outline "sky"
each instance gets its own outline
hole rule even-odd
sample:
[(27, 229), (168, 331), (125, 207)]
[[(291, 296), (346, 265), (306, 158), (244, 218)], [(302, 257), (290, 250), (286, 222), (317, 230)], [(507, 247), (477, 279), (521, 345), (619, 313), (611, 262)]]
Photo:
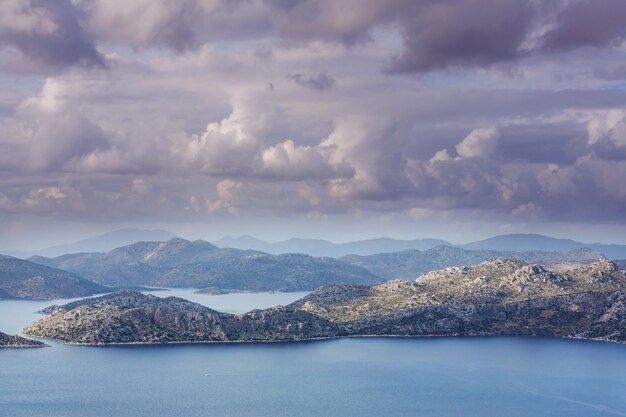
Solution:
[(503, 233), (532, 232), (581, 240), (626, 243), (626, 0), (0, 0), (0, 249), (25, 250), (65, 242), (122, 227), (164, 228), (188, 238), (216, 239), (224, 235), (250, 234), (273, 241), (295, 236), (343, 241), (380, 236), (403, 238), (437, 237), (461, 243)]

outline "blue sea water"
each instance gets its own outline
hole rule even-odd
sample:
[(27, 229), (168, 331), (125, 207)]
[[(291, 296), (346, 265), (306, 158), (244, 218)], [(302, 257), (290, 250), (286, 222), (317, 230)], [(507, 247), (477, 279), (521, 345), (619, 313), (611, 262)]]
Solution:
[[(500, 337), (496, 338), (359, 338), (293, 343), (90, 347), (74, 347), (57, 344), (45, 349), (0, 349), (0, 416), (21, 417), (92, 417), (299, 416), (353, 416), (366, 417), (407, 416), (441, 417), (452, 416), (518, 416), (561, 417), (626, 416), (626, 346), (608, 343), (545, 338)], [(216, 309), (240, 312), (273, 304), (286, 304), (303, 294), (232, 294), (228, 296), (204, 296), (193, 299)], [(51, 303), (35, 301), (0, 301), (0, 329), (12, 333), (37, 318), (33, 312)], [(176, 295), (192, 299), (191, 291), (180, 290)]]

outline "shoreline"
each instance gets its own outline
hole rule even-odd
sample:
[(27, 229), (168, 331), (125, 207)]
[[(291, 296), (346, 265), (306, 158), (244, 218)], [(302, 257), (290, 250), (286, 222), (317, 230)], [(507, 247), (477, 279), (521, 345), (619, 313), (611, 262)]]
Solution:
[[(181, 341), (159, 342), (131, 342), (109, 343), (79, 343), (67, 342), (60, 339), (36, 336), (24, 333), (27, 336), (39, 339), (61, 342), (63, 346), (82, 347), (151, 346), (194, 345), (212, 345), (216, 344), (223, 345), (252, 344), (277, 344), (281, 343), (286, 344), (327, 341), (328, 340), (351, 339), (365, 338), (418, 339), (455, 338), (544, 338), (607, 343), (621, 345), (626, 345), (626, 341), (618, 341), (601, 338), (587, 338), (571, 336), (527, 335), (345, 335), (289, 340), (243, 340), (221, 341)], [(47, 344), (44, 346), (26, 346), (29, 347), (55, 347)]]

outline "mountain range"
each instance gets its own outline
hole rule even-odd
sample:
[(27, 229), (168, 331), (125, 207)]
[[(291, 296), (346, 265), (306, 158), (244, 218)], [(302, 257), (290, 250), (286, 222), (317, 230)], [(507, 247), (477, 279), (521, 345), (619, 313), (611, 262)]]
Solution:
[(412, 280), (430, 271), (455, 266), (468, 266), (492, 259), (505, 258), (521, 260), (527, 262), (540, 264), (546, 267), (552, 267), (556, 264), (594, 261), (603, 258), (603, 254), (585, 248), (581, 249), (575, 249), (564, 252), (530, 251), (522, 252), (486, 250), (482, 249), (474, 250), (469, 250), (456, 247), (442, 245), (425, 251), (409, 250), (392, 253), (383, 253), (366, 256), (350, 255), (338, 258), (343, 261), (354, 265), (363, 267), (375, 274), (386, 279), (405, 279)]
[(30, 261), (69, 271), (104, 285), (150, 285), (168, 287), (191, 287), (200, 288), (209, 287), (224, 291), (283, 291), (312, 290), (321, 285), (332, 283), (370, 284), (383, 281), (379, 277), (363, 268), (345, 263), (332, 258), (318, 258), (301, 254), (273, 255), (258, 251), (231, 249), (219, 249), (210, 243), (199, 240), (193, 242), (178, 238), (163, 242), (140, 242), (115, 249), (106, 253), (88, 253), (70, 254), (55, 258), (31, 257)]
[(85, 252), (106, 252), (121, 246), (127, 245), (141, 241), (165, 241), (176, 237), (176, 235), (164, 230), (149, 230), (129, 228), (112, 231), (98, 236), (71, 243), (54, 246), (39, 250), (29, 251), (3, 251), (9, 255), (21, 258), (27, 258), (32, 256), (57, 257), (65, 254)]
[[(247, 235), (237, 237), (227, 236), (211, 243), (218, 247), (260, 251), (275, 255), (289, 253), (298, 253), (321, 257), (340, 257), (348, 255), (358, 255), (362, 256), (411, 250), (425, 251), (443, 245), (457, 247), (470, 250), (488, 250), (521, 252), (536, 251), (561, 252), (585, 248), (601, 253), (610, 259), (626, 259), (626, 245), (582, 242), (569, 239), (560, 239), (537, 234), (506, 234), (464, 244), (456, 244), (440, 239), (423, 239), (403, 240), (388, 238), (380, 238), (340, 243), (335, 243), (327, 240), (294, 238), (275, 242), (270, 242)], [(173, 233), (163, 230), (128, 229), (117, 230), (95, 237), (71, 243), (34, 251), (24, 251), (20, 252), (5, 250), (5, 254), (22, 258), (34, 256), (54, 257), (76, 253), (108, 252), (116, 248), (143, 241), (166, 241), (176, 237)]]
[(519, 251), (534, 251), (538, 250), (545, 251), (561, 252), (585, 248), (601, 253), (608, 258), (613, 259), (626, 259), (626, 245), (595, 243), (585, 243), (569, 239), (559, 239), (537, 234), (506, 234), (462, 245), (466, 249), (475, 249)]
[(410, 249), (424, 251), (443, 245), (450, 246), (471, 250), (486, 250), (520, 252), (538, 251), (555, 252), (562, 252), (586, 248), (598, 252), (611, 259), (626, 259), (626, 245), (580, 242), (569, 239), (559, 239), (537, 234), (507, 234), (465, 244), (454, 244), (440, 239), (426, 239), (402, 240), (387, 238), (381, 238), (342, 243), (334, 243), (326, 240), (306, 239), (293, 239), (272, 243), (249, 236), (243, 236), (236, 238), (228, 236), (213, 243), (219, 247), (230, 247), (240, 249), (258, 250), (274, 254), (291, 253), (302, 253), (314, 256), (328, 256), (337, 258), (348, 255), (356, 255), (365, 256), (383, 253), (392, 253)]
[(427, 250), (440, 245), (451, 245), (451, 243), (437, 239), (400, 240), (388, 238), (381, 238), (350, 242), (342, 243), (335, 243), (326, 240), (294, 238), (273, 243), (268, 242), (249, 236), (242, 236), (238, 238), (228, 236), (212, 243), (219, 247), (227, 247), (246, 250), (258, 250), (273, 254), (296, 253), (301, 253), (313, 256), (330, 257), (338, 257), (352, 254), (361, 255), (367, 255), (386, 252), (395, 252), (410, 249)]

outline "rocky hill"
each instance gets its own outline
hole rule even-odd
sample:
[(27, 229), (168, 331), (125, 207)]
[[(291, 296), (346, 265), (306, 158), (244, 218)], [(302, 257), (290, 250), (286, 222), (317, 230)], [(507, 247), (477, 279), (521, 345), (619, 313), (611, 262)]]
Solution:
[(287, 309), (280, 307), (259, 311), (255, 311), (239, 316), (219, 312), (200, 305), (176, 297), (160, 298), (135, 292), (121, 292), (97, 298), (80, 301), (57, 309), (49, 316), (24, 329), (25, 334), (36, 335), (63, 340), (68, 343), (94, 345), (109, 344), (144, 343), (209, 342), (297, 340), (333, 336), (340, 332), (339, 327), (327, 320), (302, 310)]
[(289, 306), (257, 311), (238, 316), (220, 313), (186, 301), (173, 298), (161, 299), (136, 293), (120, 293), (71, 304), (61, 308), (24, 330), (26, 334), (57, 338), (69, 343), (92, 344), (125, 343), (163, 343), (193, 341), (242, 341), (299, 340), (326, 337), (369, 335), (447, 336), (456, 335), (542, 335), (606, 340), (626, 343), (626, 275), (611, 261), (603, 260), (560, 274), (518, 260), (496, 259), (470, 267), (454, 267), (428, 273), (414, 281), (394, 280), (375, 286), (347, 285), (325, 286)]
[(23, 260), (15, 258), (0, 259), (0, 298), (45, 299), (81, 297), (102, 293), (110, 292), (114, 289), (100, 285), (69, 272)]
[(281, 291), (312, 290), (324, 284), (339, 283), (349, 284), (353, 283), (366, 284), (378, 283), (384, 281), (366, 269), (329, 258), (315, 258), (307, 255), (297, 254), (272, 255), (262, 252), (231, 249), (218, 249), (210, 243), (199, 241), (192, 242), (177, 238), (164, 242), (141, 242), (104, 253), (73, 254), (51, 259), (38, 257), (30, 260), (70, 271), (105, 285), (146, 285), (172, 287), (194, 287), (198, 288), (213, 287), (221, 290), (254, 291)]
[(13, 348), (36, 347), (43, 347), (48, 345), (41, 342), (24, 338), (19, 336), (11, 336), (4, 333), (0, 332), (0, 348)]
[(425, 251), (412, 250), (390, 253), (383, 253), (367, 256), (348, 255), (338, 259), (351, 264), (363, 267), (375, 274), (386, 279), (408, 279), (412, 280), (430, 271), (455, 266), (467, 266), (488, 260), (501, 258), (516, 259), (531, 263), (536, 263), (552, 269), (563, 263), (596, 261), (603, 258), (603, 254), (587, 249), (574, 249), (564, 252), (528, 251), (524, 252), (483, 250), (469, 250), (445, 245), (441, 245)]
[(437, 335), (547, 335), (608, 340), (626, 342), (626, 275), (612, 261), (602, 260), (562, 274), (553, 273), (537, 265), (529, 265), (517, 260), (492, 260), (470, 267), (454, 267), (428, 273), (415, 281), (396, 280), (370, 287), (345, 288), (338, 286), (324, 287), (292, 305), (343, 325), (352, 334)]

